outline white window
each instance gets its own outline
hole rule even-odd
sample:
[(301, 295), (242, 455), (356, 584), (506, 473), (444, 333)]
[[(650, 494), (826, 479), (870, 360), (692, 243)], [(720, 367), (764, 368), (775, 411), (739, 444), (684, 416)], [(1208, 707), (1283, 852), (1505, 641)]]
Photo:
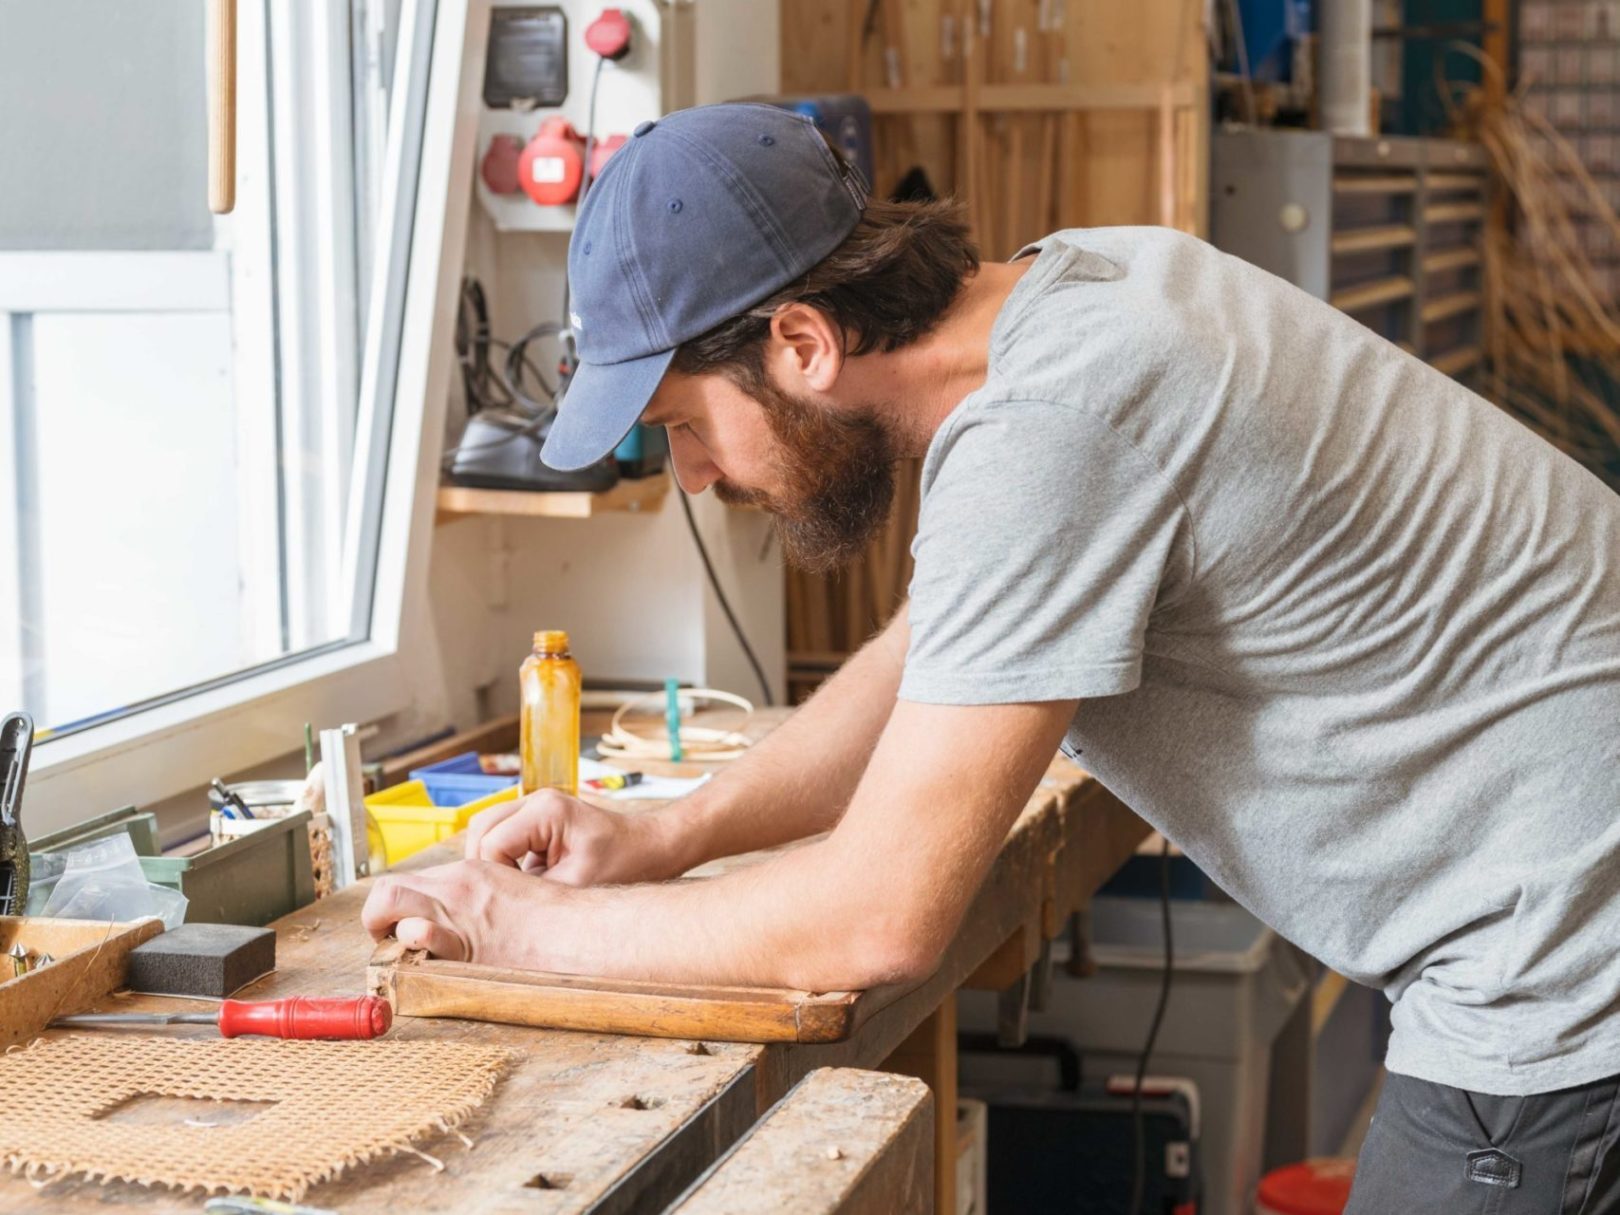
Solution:
[[(41, 732), (28, 804), (33, 832), (135, 799), (154, 799), (292, 747), (300, 713), (326, 725), (399, 707), (401, 680), (384, 662), (396, 648), (410, 540), (421, 537), (419, 438), (434, 409), (422, 396), (427, 355), (406, 366), (400, 350), (416, 306), (422, 347), (430, 344), (458, 81), (430, 116), (430, 67), (437, 54), (459, 67), (467, 4), (454, 0), (334, 0), (317, 4), (239, 0), (237, 208), (223, 217), (207, 211), (204, 30), (201, 0), (58, 0), (0, 7), (0, 488), (0, 710), (28, 709)], [(430, 298), (408, 306), (407, 283)]]

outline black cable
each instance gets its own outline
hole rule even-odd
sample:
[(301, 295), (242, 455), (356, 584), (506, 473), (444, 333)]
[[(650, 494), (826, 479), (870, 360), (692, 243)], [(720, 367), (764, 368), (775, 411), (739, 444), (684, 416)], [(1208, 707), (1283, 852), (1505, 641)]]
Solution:
[[(583, 169), (576, 206), (581, 206), (594, 179), (590, 168), (596, 140), (596, 109), (599, 86), (607, 60), (599, 55), (593, 75), (588, 104)], [(571, 299), (566, 266), (563, 281), (562, 311), (563, 325), (561, 335), (564, 351), (564, 372), (561, 386), (563, 390), (577, 365), (576, 346), (570, 312)]]
[(690, 532), (712, 588), (721, 608), (761, 687), (765, 706), (770, 707), (775, 704), (768, 679), (733, 610), (722, 588), (706, 547), (698, 529), (688, 496), (677, 481), (677, 491)]
[[(497, 368), (496, 373), (517, 402), (536, 413), (553, 411), (559, 395), (559, 388), (553, 386), (526, 353), (530, 343), (543, 338), (565, 336), (565, 325), (549, 320), (533, 327), (512, 343), (506, 344), (507, 354), (504, 369)], [(541, 402), (524, 391), (524, 368), (532, 372), (546, 400)]]
[(504, 409), (512, 404), (511, 398), (504, 395), (498, 372), (490, 365), (489, 352), (492, 345), (498, 344), (492, 339), (485, 293), (479, 280), (467, 275), (462, 281), (461, 294), (457, 313), (454, 345), (461, 372), (468, 417), (485, 409)]
[[(477, 443), (457, 443), (441, 455), (441, 471), (451, 472), (459, 455), (494, 449), (539, 433), (555, 415), (555, 391), (537, 363), (527, 353), (530, 342), (559, 333), (561, 327), (552, 322), (534, 327), (513, 343), (492, 336), (485, 294), (477, 278), (464, 277), (454, 345), (462, 371), (469, 423), (474, 414), (506, 418), (516, 423), (513, 429), (502, 437)], [(538, 400), (527, 391), (525, 371), (536, 381), (547, 400)], [(492, 348), (508, 351), (504, 366), (489, 357)]]
[(1160, 855), (1160, 894), (1164, 948), (1164, 967), (1158, 1001), (1145, 1044), (1138, 1061), (1132, 1097), (1132, 1117), (1134, 1148), (1132, 1195), (1128, 1210), (1129, 1215), (1143, 1215), (1143, 1203), (1145, 1198), (1146, 1160), (1145, 1128), (1142, 1110), (1142, 1089), (1152, 1052), (1164, 1017), (1170, 991), (1173, 971), (1173, 950), (1170, 895), (1171, 863), (1169, 839), (1163, 837)]
[(598, 92), (601, 79), (607, 60), (603, 57), (599, 57), (593, 75), (588, 104), (585, 143), (584, 163), (578, 201), (581, 205), (594, 179), (591, 166), (591, 157), (596, 143), (596, 109)]

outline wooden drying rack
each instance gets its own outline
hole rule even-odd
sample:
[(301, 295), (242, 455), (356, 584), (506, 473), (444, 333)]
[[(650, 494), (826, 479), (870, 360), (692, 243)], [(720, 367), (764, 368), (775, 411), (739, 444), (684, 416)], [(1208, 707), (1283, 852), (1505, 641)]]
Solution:
[[(1191, 0), (1145, 1), (1127, 43), (1109, 41), (1110, 50), (1130, 55), (1145, 79), (1069, 81), (1070, 31), (1091, 19), (1080, 14), (1053, 15), (1064, 6), (1045, 0), (903, 2), (899, 0), (845, 0), (845, 88), (864, 94), (877, 118), (956, 117), (957, 165), (955, 193), (969, 203), (980, 240), (991, 256), (1008, 255), (1038, 231), (1020, 231), (1016, 219), (997, 213), (995, 180), (983, 118), (1040, 118), (1040, 155), (1034, 192), (1053, 228), (1097, 220), (1075, 218), (1076, 207), (1068, 195), (1082, 115), (1101, 112), (1136, 112), (1155, 116), (1152, 160), (1156, 178), (1153, 214), (1134, 219), (1194, 232), (1203, 232), (1206, 179), (1200, 150), (1208, 107), (1205, 82), (1187, 74), (1185, 54), (1197, 22)], [(937, 20), (943, 47), (931, 69), (957, 78), (952, 83), (915, 83), (908, 13)], [(1022, 130), (1013, 128), (1002, 168), (1014, 175), (1025, 168)], [(869, 80), (869, 37), (881, 34), (884, 87)]]
[[(970, 70), (964, 83), (869, 90), (865, 94), (875, 116), (955, 115), (961, 120), (959, 139), (963, 177), (977, 184), (983, 155), (980, 117), (999, 114), (1036, 116), (1067, 125), (1073, 115), (1098, 111), (1142, 111), (1157, 114), (1157, 223), (1187, 231), (1197, 231), (1200, 225), (1189, 205), (1196, 196), (1197, 185), (1182, 149), (1188, 142), (1184, 126), (1201, 118), (1199, 93), (1190, 83), (1138, 84), (979, 84)], [(994, 230), (987, 194), (971, 189), (967, 197), (980, 231)], [(1049, 122), (1047, 139), (1059, 159), (1065, 157), (1074, 139)], [(1044, 167), (1062, 180), (1062, 168), (1049, 157)]]
[[(783, 90), (795, 94), (859, 92), (874, 112), (874, 189), (888, 197), (906, 172), (921, 167), (933, 188), (965, 202), (980, 251), (987, 260), (1010, 257), (1030, 240), (1063, 228), (1120, 224), (1158, 224), (1201, 235), (1206, 230), (1208, 70), (1202, 46), (1198, 0), (1134, 0), (1129, 9), (1063, 0), (789, 0), (782, 4)], [(904, 597), (912, 573), (909, 548), (919, 501), (917, 461), (902, 464), (892, 519), (857, 562), (831, 576), (791, 571), (787, 577), (789, 675), (792, 695), (801, 699), (888, 619)]]

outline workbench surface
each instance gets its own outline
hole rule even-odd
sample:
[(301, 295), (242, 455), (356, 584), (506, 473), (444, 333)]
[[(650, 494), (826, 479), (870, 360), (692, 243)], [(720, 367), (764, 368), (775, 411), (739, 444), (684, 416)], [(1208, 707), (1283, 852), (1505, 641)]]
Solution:
[[(551, 1213), (659, 1211), (808, 1072), (826, 1066), (878, 1068), (962, 986), (1005, 988), (1019, 981), (1074, 910), (1133, 852), (1148, 828), (1067, 760), (1057, 759), (1020, 816), (938, 972), (873, 1015), (848, 1041), (827, 1045), (747, 1045), (595, 1035), (441, 1019), (399, 1018), (390, 1037), (503, 1045), (517, 1058), (484, 1110), (462, 1128), (474, 1146), (448, 1135), (417, 1144), (444, 1164), (443, 1170), (407, 1154), (366, 1165), (312, 1189), (303, 1202), (353, 1215), (377, 1212)], [(362, 882), (276, 922), (278, 970), (238, 994), (239, 998), (362, 994), (373, 943), (358, 920), (370, 883)], [(166, 1212), (198, 1212), (202, 1196), (125, 1184), (65, 1179), (40, 1186), (0, 1172), (0, 1212), (98, 1212), (127, 1207)], [(196, 1003), (145, 995), (102, 1001), (98, 1008), (135, 1011), (195, 1008)], [(413, 856), (398, 868), (415, 869), (459, 858), (459, 837)], [(756, 714), (752, 732), (762, 734), (784, 719), (786, 710)], [(175, 1027), (168, 1034), (211, 1037), (209, 1027)], [(791, 1187), (784, 1186), (782, 1212), (792, 1212)], [(733, 858), (718, 865), (728, 869), (758, 858)]]

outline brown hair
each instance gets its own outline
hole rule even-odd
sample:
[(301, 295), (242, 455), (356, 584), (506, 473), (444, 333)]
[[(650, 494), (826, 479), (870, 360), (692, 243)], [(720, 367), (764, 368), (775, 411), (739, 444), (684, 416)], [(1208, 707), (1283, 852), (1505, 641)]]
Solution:
[(673, 365), (684, 374), (725, 373), (749, 389), (763, 380), (763, 349), (773, 315), (786, 303), (805, 303), (824, 313), (842, 331), (848, 356), (892, 351), (920, 339), (936, 326), (956, 297), (965, 278), (979, 268), (980, 257), (970, 237), (964, 206), (955, 200), (901, 203), (871, 200), (850, 235), (834, 251), (798, 279), (751, 308), (679, 347)]

